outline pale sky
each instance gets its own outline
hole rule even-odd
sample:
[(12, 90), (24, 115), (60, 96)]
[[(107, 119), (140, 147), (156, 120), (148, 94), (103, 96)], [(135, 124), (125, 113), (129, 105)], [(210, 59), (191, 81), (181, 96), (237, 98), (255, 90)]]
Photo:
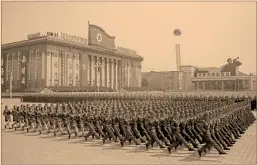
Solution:
[[(219, 67), (226, 63), (226, 59), (239, 57), (242, 64), (240, 71), (247, 73), (256, 72), (256, 2), (154, 2), (69, 2), (2, 2), (2, 43), (8, 43), (26, 39), (27, 34), (46, 31), (61, 32), (88, 38), (88, 21), (103, 28), (110, 35), (116, 37), (115, 41), (116, 45), (136, 50), (138, 54), (144, 57), (142, 65), (142, 71), (149, 71), (153, 69), (156, 71), (165, 71), (176, 70), (176, 64), (175, 43), (181, 44), (181, 65), (192, 65), (202, 67)], [(174, 37), (173, 30), (180, 27), (182, 34), (180, 37)]]

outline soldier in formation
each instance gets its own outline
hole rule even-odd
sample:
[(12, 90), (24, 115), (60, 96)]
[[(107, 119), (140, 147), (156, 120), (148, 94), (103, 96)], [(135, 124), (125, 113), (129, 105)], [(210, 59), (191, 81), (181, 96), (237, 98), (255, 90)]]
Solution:
[(116, 96), (111, 99), (105, 100), (101, 99), (97, 100), (79, 102), (66, 102), (42, 106), (38, 105), (15, 106), (11, 111), (6, 106), (4, 112), (6, 124), (10, 129), (10, 116), (13, 115), (13, 124), (14, 128), (24, 130), (25, 127), (28, 131), (43, 133), (52, 133), (55, 135), (60, 132), (63, 135), (68, 134), (69, 139), (73, 134), (76, 136), (84, 137), (86, 141), (90, 137), (103, 140), (104, 144), (107, 140), (121, 143), (122, 148), (127, 141), (131, 144), (132, 140), (137, 146), (144, 142), (147, 149), (156, 144), (161, 148), (166, 148), (170, 154), (173, 148), (175, 150), (181, 145), (186, 146), (190, 152), (197, 149), (200, 156), (205, 153), (213, 147), (221, 154), (226, 154), (225, 150), (229, 150), (241, 136), (250, 125), (254, 122), (255, 118), (250, 111), (249, 99), (242, 99), (235, 102), (236, 98), (232, 97), (223, 97), (217, 96), (213, 97), (199, 96), (178, 96), (174, 97), (158, 95), (154, 97), (150, 96), (140, 96), (136, 99), (128, 96)]

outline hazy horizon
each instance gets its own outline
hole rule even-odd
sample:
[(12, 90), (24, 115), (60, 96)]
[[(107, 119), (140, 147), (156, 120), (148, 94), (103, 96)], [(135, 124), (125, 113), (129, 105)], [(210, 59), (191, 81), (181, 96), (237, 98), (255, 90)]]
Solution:
[[(110, 35), (116, 37), (115, 42), (116, 46), (120, 46), (136, 50), (140, 56), (144, 57), (142, 64), (142, 73), (153, 70), (157, 71), (169, 71), (176, 70), (176, 63), (175, 44), (181, 44), (181, 65), (191, 65), (199, 67), (219, 67), (226, 63), (227, 58), (234, 58), (239, 57), (242, 64), (240, 71), (248, 74), (256, 72), (256, 2), (100, 2), (2, 2), (2, 44), (7, 43), (25, 40), (28, 34), (47, 31), (58, 32), (62, 32), (83, 37), (88, 39), (88, 21), (103, 28)], [(177, 28), (181, 29), (183, 34), (179, 37), (174, 37), (173, 30)]]

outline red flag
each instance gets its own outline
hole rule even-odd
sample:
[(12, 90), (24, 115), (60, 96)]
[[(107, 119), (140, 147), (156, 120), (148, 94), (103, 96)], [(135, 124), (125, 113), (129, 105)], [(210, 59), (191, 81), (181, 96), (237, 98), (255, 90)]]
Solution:
[(91, 45), (101, 46), (106, 48), (115, 49), (115, 37), (113, 36), (111, 36), (104, 31), (101, 27), (95, 25), (89, 24), (89, 29), (88, 44)]

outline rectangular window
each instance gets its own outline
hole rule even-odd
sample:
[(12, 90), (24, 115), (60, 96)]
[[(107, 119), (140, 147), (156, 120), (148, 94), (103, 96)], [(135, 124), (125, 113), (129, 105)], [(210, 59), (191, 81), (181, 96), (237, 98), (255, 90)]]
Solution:
[(215, 76), (215, 73), (212, 73), (212, 76)]
[(76, 74), (76, 80), (80, 79), (79, 78), (78, 74)]
[(76, 70), (79, 70), (79, 67), (77, 63), (76, 66)]

